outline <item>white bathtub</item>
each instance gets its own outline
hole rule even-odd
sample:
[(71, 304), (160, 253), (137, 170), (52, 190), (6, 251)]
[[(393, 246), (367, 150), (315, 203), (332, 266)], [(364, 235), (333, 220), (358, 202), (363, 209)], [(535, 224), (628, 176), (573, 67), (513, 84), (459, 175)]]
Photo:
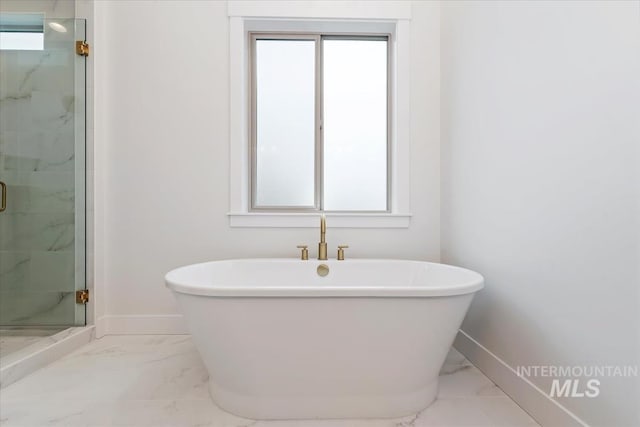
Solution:
[[(416, 413), (431, 403), (436, 397), (439, 371), (475, 293), (483, 287), (483, 276), (469, 270), (435, 263), (395, 260), (306, 261), (287, 259), (248, 259), (209, 262), (179, 268), (166, 274), (166, 284), (175, 294), (197, 347), (209, 372), (209, 388), (211, 396), (220, 407), (239, 416), (258, 419), (354, 418), (390, 418)], [(329, 275), (321, 278), (316, 272), (320, 263), (329, 266)]]

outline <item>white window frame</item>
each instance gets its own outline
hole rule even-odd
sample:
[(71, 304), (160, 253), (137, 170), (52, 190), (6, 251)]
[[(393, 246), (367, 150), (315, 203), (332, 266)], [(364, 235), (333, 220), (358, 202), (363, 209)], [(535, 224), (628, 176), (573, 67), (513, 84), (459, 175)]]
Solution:
[(317, 227), (318, 213), (281, 212), (260, 212), (250, 211), (250, 191), (251, 167), (249, 121), (251, 107), (249, 77), (250, 55), (249, 32), (268, 31), (389, 33), (392, 46), (391, 130), (389, 143), (391, 155), (390, 212), (370, 213), (327, 213), (327, 220), (332, 227), (365, 228), (408, 228), (410, 223), (410, 71), (410, 32), (411, 4), (407, 1), (380, 1), (363, 3), (355, 1), (230, 1), (228, 5), (230, 57), (230, 210), (228, 214), (231, 227)]

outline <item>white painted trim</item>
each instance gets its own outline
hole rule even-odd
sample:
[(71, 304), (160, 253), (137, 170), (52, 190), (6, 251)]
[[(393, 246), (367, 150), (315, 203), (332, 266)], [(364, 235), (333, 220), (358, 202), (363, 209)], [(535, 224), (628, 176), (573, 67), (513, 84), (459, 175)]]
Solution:
[(175, 335), (188, 334), (187, 328), (182, 315), (170, 314), (165, 315), (106, 315), (99, 319), (99, 323), (104, 335)]
[[(232, 227), (250, 227), (305, 228), (317, 228), (318, 224), (319, 213), (228, 213), (231, 228)], [(330, 214), (326, 214), (328, 226), (331, 228), (408, 228), (410, 224), (412, 214), (369, 214), (365, 213), (361, 214), (352, 213), (338, 214)]]
[[(307, 227), (310, 220), (299, 213), (275, 214), (249, 213), (249, 146), (248, 123), (250, 103), (248, 91), (248, 71), (249, 51), (247, 31), (258, 28), (262, 31), (290, 29), (317, 31), (321, 28), (330, 26), (337, 31), (347, 31), (346, 28), (358, 28), (375, 26), (392, 34), (392, 49), (394, 58), (392, 82), (393, 87), (391, 147), (392, 158), (391, 175), (391, 214), (377, 215), (344, 214), (333, 226), (363, 228), (408, 228), (410, 220), (410, 166), (411, 160), (410, 77), (410, 2), (375, 2), (392, 8), (398, 6), (404, 13), (376, 13), (377, 8), (363, 7), (363, 2), (344, 2), (345, 8), (336, 6), (337, 2), (259, 2), (229, 2), (230, 102), (229, 214), (231, 227)], [(265, 5), (277, 4), (288, 10), (295, 3), (305, 12), (301, 20), (299, 14), (294, 14), (298, 19), (292, 19), (291, 14)], [(327, 17), (324, 10), (335, 9), (332, 16)]]
[(373, 2), (351, 1), (324, 1), (320, 0), (310, 1), (304, 1), (288, 0), (284, 1), (262, 0), (256, 1), (250, 0), (228, 1), (228, 17), (265, 17), (298, 18), (361, 19), (411, 19), (411, 1), (377, 1)]
[(411, 42), (410, 23), (406, 20), (401, 20), (397, 22), (394, 42), (395, 66), (392, 71), (394, 75), (392, 79), (394, 102), (392, 108), (392, 169), (391, 173), (392, 187), (392, 204), (391, 209), (393, 213), (408, 213), (410, 209), (410, 167), (411, 159), (410, 154), (411, 138), (410, 101), (411, 97), (410, 84), (411, 77), (410, 72), (411, 65), (410, 56)]
[(528, 379), (518, 375), (515, 369), (460, 329), (453, 346), (498, 386), (537, 421), (543, 426), (554, 427), (588, 427), (588, 425), (577, 416), (552, 398), (545, 392)]
[(248, 82), (248, 43), (244, 33), (244, 19), (231, 16), (229, 23), (230, 55), (230, 158), (229, 166), (230, 180), (230, 203), (231, 211), (238, 212), (248, 212), (249, 185), (248, 181), (249, 169), (249, 148), (247, 123), (248, 117)]
[(94, 333), (95, 331), (93, 326), (76, 327), (65, 330), (49, 337), (44, 337), (38, 342), (13, 354), (4, 357), (0, 366), (0, 388), (3, 388), (13, 383), (35, 371), (53, 362), (87, 344), (95, 338)]

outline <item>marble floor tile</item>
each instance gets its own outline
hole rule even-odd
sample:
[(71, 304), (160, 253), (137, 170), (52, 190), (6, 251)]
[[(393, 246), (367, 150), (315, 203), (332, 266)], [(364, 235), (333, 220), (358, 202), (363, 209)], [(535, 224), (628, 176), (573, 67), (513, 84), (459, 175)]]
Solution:
[(447, 398), (455, 398), (464, 397), (483, 396), (506, 397), (503, 391), (499, 388), (480, 371), (475, 367), (471, 365), (467, 365), (451, 372), (441, 373), (439, 380), (439, 387), (438, 396), (440, 399)]
[(439, 398), (425, 410), (421, 412), (413, 422), (407, 425), (413, 427), (463, 427), (520, 427), (539, 426), (533, 419), (508, 397), (484, 397), (480, 398), (469, 397), (465, 398)]
[(51, 366), (56, 369), (45, 369), (31, 375), (3, 390), (2, 400), (18, 400), (27, 398), (46, 399), (54, 395), (59, 399), (70, 400), (115, 401), (135, 399), (140, 400), (169, 399), (208, 398), (206, 387), (207, 373), (189, 337), (177, 335), (162, 337), (158, 336), (148, 337), (133, 336), (119, 337), (115, 340), (110, 337), (95, 341), (83, 348), (56, 362)]
[(257, 421), (244, 419), (228, 413), (217, 407), (209, 398), (206, 387), (207, 373), (189, 336), (174, 335), (170, 336), (110, 336), (97, 340), (0, 391), (0, 426), (60, 426), (73, 427), (80, 426), (183, 427), (200, 426), (223, 427), (360, 427), (491, 426), (526, 427), (538, 425), (531, 418), (457, 351), (451, 350), (441, 373), (439, 397), (433, 404), (418, 414), (398, 419), (360, 420), (325, 420)]

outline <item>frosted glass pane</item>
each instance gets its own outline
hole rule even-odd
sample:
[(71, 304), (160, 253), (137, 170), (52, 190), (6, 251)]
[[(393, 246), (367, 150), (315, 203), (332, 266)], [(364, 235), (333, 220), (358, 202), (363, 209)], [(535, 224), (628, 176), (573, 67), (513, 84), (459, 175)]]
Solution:
[(324, 94), (324, 210), (383, 211), (387, 209), (387, 41), (337, 40), (323, 40)]
[(256, 40), (256, 202), (256, 206), (314, 206), (315, 200), (315, 41), (281, 40)]
[(0, 32), (0, 50), (44, 50), (44, 33), (33, 33), (11, 32)]

